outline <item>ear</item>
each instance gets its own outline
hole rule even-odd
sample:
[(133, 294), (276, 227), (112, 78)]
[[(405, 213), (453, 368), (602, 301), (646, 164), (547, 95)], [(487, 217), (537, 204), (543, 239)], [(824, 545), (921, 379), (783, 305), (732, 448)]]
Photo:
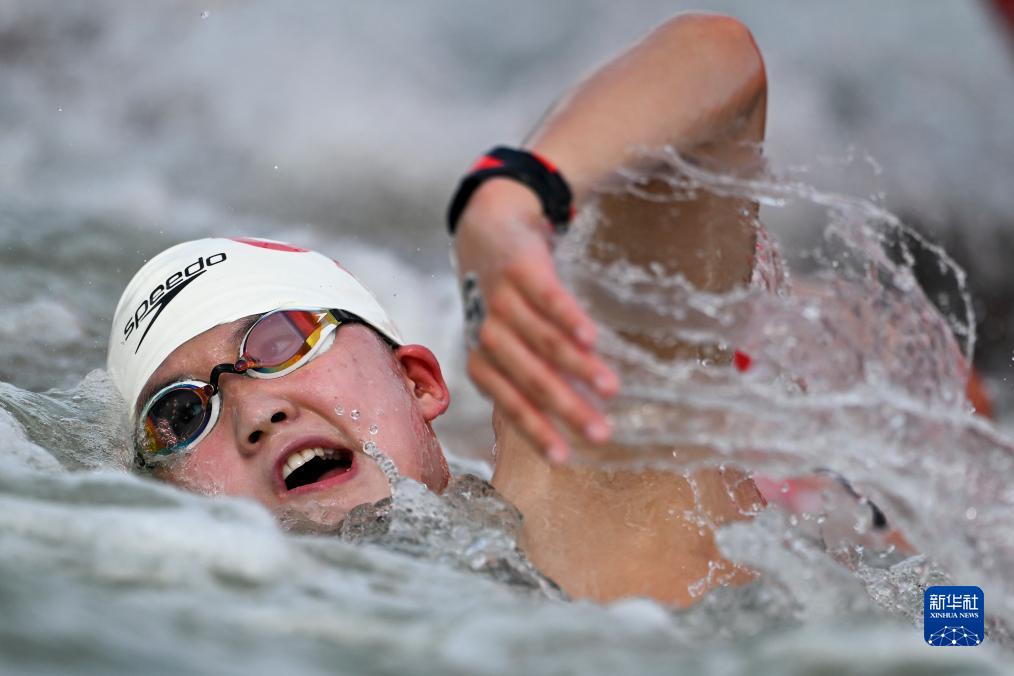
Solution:
[(394, 356), (401, 366), (408, 386), (419, 404), (425, 419), (429, 422), (445, 412), (450, 403), (450, 393), (443, 378), (439, 364), (434, 354), (426, 347), (414, 344), (399, 347), (394, 352)]

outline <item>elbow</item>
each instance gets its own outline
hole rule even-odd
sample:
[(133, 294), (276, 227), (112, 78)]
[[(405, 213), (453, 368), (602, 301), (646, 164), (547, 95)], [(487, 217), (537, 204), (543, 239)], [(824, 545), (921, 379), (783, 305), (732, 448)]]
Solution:
[(693, 12), (678, 15), (668, 20), (656, 28), (652, 37), (675, 49), (680, 45), (693, 44), (717, 72), (721, 72), (723, 80), (737, 82), (738, 98), (753, 104), (763, 100), (766, 93), (767, 81), (763, 58), (751, 32), (745, 24), (734, 17), (718, 14)]

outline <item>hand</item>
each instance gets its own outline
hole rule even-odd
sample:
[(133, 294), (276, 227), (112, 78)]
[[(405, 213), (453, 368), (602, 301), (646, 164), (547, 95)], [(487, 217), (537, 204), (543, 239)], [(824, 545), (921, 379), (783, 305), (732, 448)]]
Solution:
[(476, 318), (477, 329), (469, 347), (468, 372), (476, 386), (552, 461), (563, 462), (570, 451), (557, 423), (567, 425), (575, 434), (594, 443), (606, 442), (612, 434), (608, 422), (595, 406), (572, 385), (569, 379), (576, 379), (607, 398), (619, 391), (619, 379), (595, 353), (596, 327), (573, 296), (563, 286), (556, 273), (551, 254), (549, 225), (545, 222), (538, 199), (528, 188), (509, 179), (490, 179), (475, 191), (458, 224), (455, 246), (459, 278), (477, 281), (478, 292), (472, 299), (472, 308), (480, 298), (486, 314)]

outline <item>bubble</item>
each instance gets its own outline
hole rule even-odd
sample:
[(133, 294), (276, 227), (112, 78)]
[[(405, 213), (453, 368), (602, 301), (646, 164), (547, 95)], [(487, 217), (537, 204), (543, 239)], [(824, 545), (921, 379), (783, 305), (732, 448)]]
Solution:
[(167, 447), (176, 445), (179, 440), (173, 430), (170, 422), (166, 419), (160, 419), (156, 426), (158, 439)]
[(376, 444), (370, 440), (363, 443), (363, 451), (372, 458), (373, 458), (379, 468), (384, 474), (388, 480), (392, 493), (393, 498), (399, 491), (399, 481), (400, 477), (397, 468), (392, 460), (377, 448)]
[(969, 507), (965, 512), (965, 518), (968, 520), (972, 520), (976, 519), (977, 515), (977, 510), (973, 507)]
[(353, 420), (358, 420), (360, 417), (360, 413), (358, 409), (352, 409), (350, 412), (350, 418)]
[(334, 410), (337, 416), (344, 416), (344, 406), (342, 405), (337, 405)]
[(210, 14), (210, 11), (206, 10), (202, 11), (200, 17), (201, 19), (205, 19), (209, 18)]
[(379, 427), (375, 424), (369, 426), (369, 432), (371, 435), (375, 435), (379, 432)]

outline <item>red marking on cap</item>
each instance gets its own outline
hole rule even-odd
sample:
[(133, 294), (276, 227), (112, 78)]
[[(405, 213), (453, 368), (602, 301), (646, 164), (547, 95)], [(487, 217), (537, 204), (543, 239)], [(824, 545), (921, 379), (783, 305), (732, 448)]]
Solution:
[(486, 169), (494, 168), (503, 166), (503, 162), (501, 160), (488, 156), (484, 156), (475, 162), (470, 171), (478, 171)]
[(741, 372), (745, 372), (749, 369), (752, 363), (752, 359), (749, 355), (738, 349), (734, 351), (733, 359), (733, 363), (736, 369)]
[(255, 238), (237, 237), (239, 238), (230, 238), (234, 241), (265, 249), (272, 250), (290, 252), (309, 252), (308, 249), (301, 248), (288, 244), (263, 240)]

